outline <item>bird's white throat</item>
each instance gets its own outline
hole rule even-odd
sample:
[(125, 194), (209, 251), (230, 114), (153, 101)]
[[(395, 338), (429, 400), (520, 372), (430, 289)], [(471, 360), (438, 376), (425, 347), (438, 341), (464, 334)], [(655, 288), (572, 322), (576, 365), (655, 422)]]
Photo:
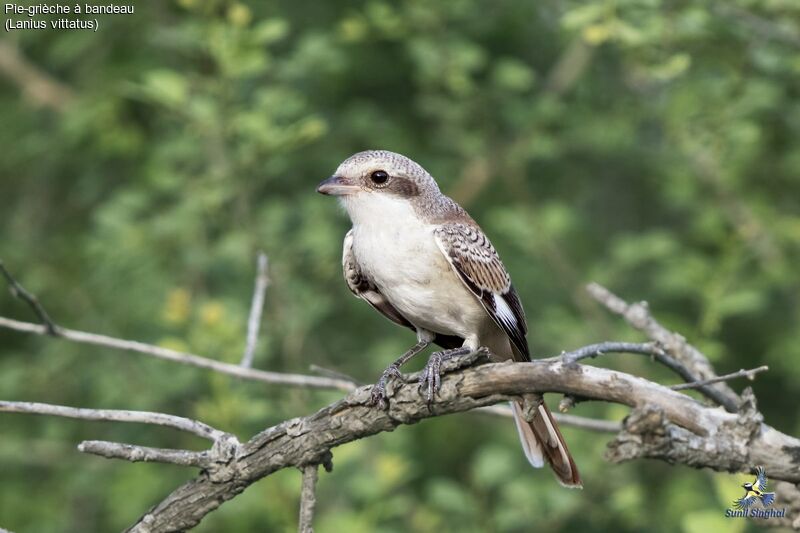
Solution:
[(359, 225), (378, 228), (378, 227), (416, 222), (417, 216), (410, 202), (406, 199), (395, 195), (364, 191), (355, 194), (340, 197), (342, 205), (348, 213), (355, 227)]

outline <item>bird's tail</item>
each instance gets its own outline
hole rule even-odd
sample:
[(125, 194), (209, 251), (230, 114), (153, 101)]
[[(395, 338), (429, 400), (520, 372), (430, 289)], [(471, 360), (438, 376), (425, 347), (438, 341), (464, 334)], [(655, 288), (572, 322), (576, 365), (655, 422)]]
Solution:
[(532, 421), (528, 422), (523, 414), (524, 410), (522, 403), (514, 400), (511, 404), (516, 424), (524, 452), (531, 465), (537, 468), (543, 467), (545, 459), (552, 469), (560, 484), (569, 488), (582, 488), (582, 482), (576, 466), (557, 425), (547, 406), (542, 401), (535, 412)]
[(763, 493), (762, 497), (761, 498), (762, 503), (765, 507), (772, 504), (773, 503), (775, 498), (775, 493), (773, 492), (769, 492), (771, 493)]

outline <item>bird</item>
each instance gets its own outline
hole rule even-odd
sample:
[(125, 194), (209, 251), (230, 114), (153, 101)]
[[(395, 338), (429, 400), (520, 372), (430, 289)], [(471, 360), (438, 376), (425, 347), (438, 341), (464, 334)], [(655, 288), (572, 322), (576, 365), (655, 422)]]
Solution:
[[(353, 224), (344, 238), (342, 264), (345, 281), (352, 292), (394, 323), (416, 332), (417, 343), (386, 368), (372, 390), (371, 403), (386, 407), (386, 385), (391, 379), (401, 377), (399, 367), (434, 343), (444, 349), (432, 354), (421, 375), (420, 384), (430, 403), (439, 389), (441, 365), (444, 361), (484, 349), (490, 352), (492, 360), (530, 361), (526, 319), (520, 299), (496, 250), (478, 224), (460, 205), (442, 193), (435, 179), (420, 165), (406, 156), (386, 150), (367, 150), (352, 155), (340, 164), (333, 175), (319, 184), (316, 192), (337, 197)], [(572, 488), (583, 488), (580, 475), (556, 422), (546, 404), (541, 400), (525, 415), (522, 400), (512, 401), (513, 415), (526, 458), (533, 467), (542, 468), (547, 461), (561, 485)]]
[(753, 505), (756, 501), (760, 501), (764, 507), (771, 505), (774, 501), (775, 496), (775, 492), (766, 492), (767, 488), (767, 479), (764, 468), (760, 466), (756, 468), (757, 478), (752, 482), (747, 482), (741, 485), (745, 490), (745, 495), (733, 502), (736, 509), (747, 509)]

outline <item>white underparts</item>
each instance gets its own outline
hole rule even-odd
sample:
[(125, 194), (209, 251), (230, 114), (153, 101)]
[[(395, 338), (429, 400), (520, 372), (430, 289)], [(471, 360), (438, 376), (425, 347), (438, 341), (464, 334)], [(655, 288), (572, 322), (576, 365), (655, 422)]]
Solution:
[(434, 232), (438, 226), (426, 222), (419, 217), (408, 199), (384, 193), (367, 191), (343, 198), (343, 202), (353, 222), (353, 252), (360, 267), (376, 285), (383, 296), (405, 317), (417, 327), (441, 334), (454, 335), (467, 339), (467, 345), (478, 347), (481, 333), (491, 326), (491, 320), (478, 299), (467, 289), (437, 245)]

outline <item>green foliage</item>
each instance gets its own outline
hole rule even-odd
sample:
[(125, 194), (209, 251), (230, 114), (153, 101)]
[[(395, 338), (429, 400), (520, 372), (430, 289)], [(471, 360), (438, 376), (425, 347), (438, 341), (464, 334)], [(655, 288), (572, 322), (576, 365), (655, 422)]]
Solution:
[[(0, 255), (62, 325), (155, 343), (236, 362), (242, 350), (257, 249), (270, 254), (271, 276), (257, 367), (306, 373), (311, 362), (371, 381), (413, 338), (352, 298), (341, 279), (339, 256), (347, 221), (331, 200), (315, 195), (314, 187), (353, 151), (385, 147), (416, 158), (482, 224), (505, 260), (526, 305), (534, 352), (545, 355), (600, 340), (637, 338), (633, 332), (589, 302), (580, 287), (595, 279), (629, 299), (646, 299), (658, 317), (707, 352), (721, 373), (768, 363), (772, 369), (752, 384), (768, 422), (787, 432), (800, 432), (796, 398), (800, 395), (800, 179), (800, 68), (796, 1), (731, 0), (701, 4), (652, 0), (387, 2), (254, 2), (181, 0), (138, 4), (133, 16), (106, 17), (98, 32), (35, 31), (12, 34), (29, 60), (73, 90), (75, 99), (61, 111), (33, 106), (10, 80), (0, 84), (0, 141), (6, 148), (0, 162)], [(611, 466), (602, 461), (603, 439), (580, 430), (564, 430), (587, 484), (583, 492), (562, 491), (549, 474), (527, 468), (510, 421), (471, 414), (428, 422), (334, 450), (335, 471), (321, 476), (317, 530), (336, 531), (712, 530), (745, 527), (722, 519), (738, 477), (646, 462)], [(202, 419), (245, 438), (284, 418), (309, 414), (338, 394), (266, 387), (164, 362), (0, 330), (0, 389), (2, 397), (82, 406), (158, 410)], [(77, 454), (73, 445), (88, 437), (200, 449), (206, 443), (168, 430), (7, 415), (0, 418), (0, 525), (14, 530), (82, 532), (121, 529), (193, 473), (183, 468), (106, 461)], [(208, 517), (199, 531), (286, 531), (295, 528), (300, 474), (289, 470), (269, 477)], [(677, 378), (639, 358), (610, 356), (599, 363), (667, 382)], [(621, 407), (585, 404), (578, 413), (620, 419), (626, 412)], [(0, 315), (31, 319), (21, 303), (0, 298)]]

